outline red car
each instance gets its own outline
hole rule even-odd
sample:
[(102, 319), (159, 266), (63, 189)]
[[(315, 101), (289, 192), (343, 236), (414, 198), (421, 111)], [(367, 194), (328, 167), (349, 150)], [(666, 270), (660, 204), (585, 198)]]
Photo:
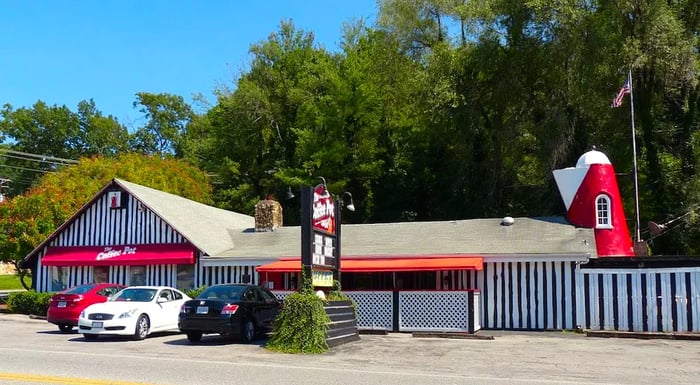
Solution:
[(60, 292), (52, 296), (47, 314), (47, 320), (51, 323), (56, 324), (61, 332), (66, 333), (72, 331), (73, 327), (77, 326), (79, 316), (83, 309), (92, 304), (104, 302), (111, 296), (115, 294), (125, 287), (124, 285), (108, 283), (93, 283), (76, 286)]

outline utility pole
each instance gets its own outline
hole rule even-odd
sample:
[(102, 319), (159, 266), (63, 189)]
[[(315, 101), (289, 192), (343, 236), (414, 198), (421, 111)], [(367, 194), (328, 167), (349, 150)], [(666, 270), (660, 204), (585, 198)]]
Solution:
[(5, 199), (5, 197), (3, 193), (3, 189), (8, 187), (9, 182), (12, 180), (4, 178), (0, 178), (0, 204), (4, 203)]

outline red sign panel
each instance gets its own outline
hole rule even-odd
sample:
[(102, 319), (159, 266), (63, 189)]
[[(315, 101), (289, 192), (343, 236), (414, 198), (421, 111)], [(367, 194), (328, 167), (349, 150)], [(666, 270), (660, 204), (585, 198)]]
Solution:
[(324, 185), (318, 185), (314, 190), (312, 209), (312, 227), (314, 231), (320, 231), (335, 235), (335, 209), (334, 202)]
[(42, 266), (100, 266), (178, 264), (194, 264), (194, 247), (188, 244), (151, 244), (104, 246), (79, 246), (49, 247), (41, 262)]

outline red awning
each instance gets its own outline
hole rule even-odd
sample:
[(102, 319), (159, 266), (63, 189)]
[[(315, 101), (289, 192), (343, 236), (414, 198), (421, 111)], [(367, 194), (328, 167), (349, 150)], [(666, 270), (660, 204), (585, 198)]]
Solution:
[(139, 245), (104, 246), (96, 247), (48, 247), (45, 255), (40, 261), (43, 266), (103, 266), (126, 265), (148, 265), (171, 264), (194, 264), (194, 248), (188, 244), (143, 244)]
[[(344, 272), (392, 272), (415, 271), (462, 270), (483, 270), (483, 258), (474, 256), (452, 256), (408, 257), (382, 258), (370, 259), (353, 259), (345, 258), (341, 260), (341, 270)], [(301, 263), (299, 259), (289, 259), (285, 260), (281, 260), (257, 267), (257, 272), (299, 272), (301, 269)]]

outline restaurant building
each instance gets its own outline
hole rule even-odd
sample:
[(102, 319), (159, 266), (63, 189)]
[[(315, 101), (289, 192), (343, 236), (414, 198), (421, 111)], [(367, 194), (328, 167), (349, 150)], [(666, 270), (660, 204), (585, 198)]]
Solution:
[[(107, 281), (129, 285), (167, 285), (184, 289), (220, 283), (249, 283), (266, 285), (281, 295), (297, 288), (300, 281), (300, 227), (282, 227), (281, 205), (274, 201), (260, 201), (255, 217), (219, 209), (126, 181), (114, 179), (101, 190), (23, 260), (23, 267), (32, 269), (34, 289), (41, 292), (56, 291), (83, 283)], [(472, 316), (483, 314), (494, 327), (521, 326), (559, 328), (571, 326), (561, 305), (574, 303), (560, 301), (557, 296), (572, 284), (579, 264), (596, 255), (592, 230), (573, 226), (561, 218), (494, 218), (452, 221), (343, 225), (342, 278), (343, 289), (369, 299), (369, 308), (386, 310), (379, 292), (390, 292), (389, 305), (395, 302), (392, 292), (419, 293), (442, 293), (443, 299), (430, 302), (448, 309), (452, 303), (456, 313), (464, 313), (463, 303), (476, 294), (477, 306)], [(397, 316), (390, 320), (368, 322), (375, 327), (396, 329)], [(463, 326), (452, 326), (449, 330), (461, 330)]]
[[(629, 233), (612, 165), (604, 154), (593, 150), (583, 155), (574, 167), (553, 172), (568, 214), (564, 217), (518, 218), (505, 217), (447, 221), (362, 224), (342, 224), (341, 281), (343, 289), (357, 304), (359, 328), (401, 331), (475, 331), (479, 329), (538, 330), (579, 329), (641, 331), (700, 331), (700, 263), (696, 257), (670, 258), (636, 255)], [(22, 266), (32, 269), (36, 291), (54, 291), (83, 283), (107, 281), (124, 284), (168, 285), (184, 289), (223, 283), (249, 283), (269, 286), (281, 299), (298, 288), (301, 278), (301, 227), (283, 227), (282, 206), (274, 200), (260, 200), (253, 216), (226, 211), (115, 178), (25, 258)]]

